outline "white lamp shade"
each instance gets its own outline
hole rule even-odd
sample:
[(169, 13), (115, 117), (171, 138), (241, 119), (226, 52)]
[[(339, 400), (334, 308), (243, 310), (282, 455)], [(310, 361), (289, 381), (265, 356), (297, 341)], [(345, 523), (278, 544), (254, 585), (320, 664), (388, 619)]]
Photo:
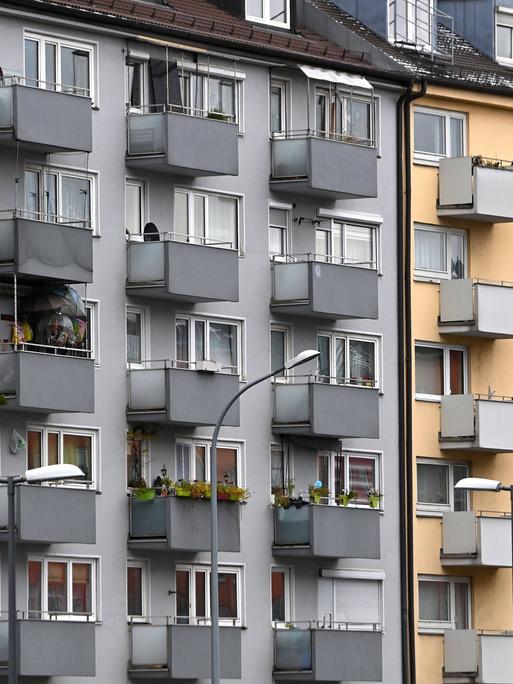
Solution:
[(75, 465), (63, 463), (65, 464), (60, 464), (45, 466), (28, 470), (25, 473), (25, 478), (28, 483), (32, 483), (46, 481), (50, 481), (71, 479), (75, 479), (84, 477), (82, 470)]
[(454, 486), (457, 489), (484, 491), (499, 491), (501, 485), (500, 481), (493, 480), (485, 478), (477, 478), (472, 477), (468, 478), (464, 478), (458, 481)]
[(304, 350), (285, 363), (285, 368), (289, 370), (290, 369), (306, 363), (319, 357), (320, 353), (319, 351), (310, 349), (306, 349), (308, 350)]

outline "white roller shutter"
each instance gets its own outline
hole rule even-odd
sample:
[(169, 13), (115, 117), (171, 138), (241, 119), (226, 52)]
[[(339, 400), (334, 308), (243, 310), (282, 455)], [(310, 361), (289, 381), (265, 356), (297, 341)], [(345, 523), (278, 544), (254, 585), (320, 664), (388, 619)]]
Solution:
[(335, 620), (338, 622), (344, 622), (360, 624), (381, 624), (381, 611), (380, 582), (375, 580), (345, 579), (335, 579)]

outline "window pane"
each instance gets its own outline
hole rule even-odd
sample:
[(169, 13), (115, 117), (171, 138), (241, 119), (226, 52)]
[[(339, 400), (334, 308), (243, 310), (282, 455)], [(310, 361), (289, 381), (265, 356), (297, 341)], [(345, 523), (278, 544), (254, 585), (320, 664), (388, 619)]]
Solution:
[(143, 65), (141, 62), (135, 62), (127, 65), (128, 79), (129, 102), (131, 107), (138, 108), (144, 106), (143, 97), (144, 87), (143, 80), (144, 76)]
[(72, 92), (81, 95), (89, 95), (89, 53), (80, 49), (65, 47), (61, 47), (61, 77), (62, 89), (66, 92)]
[(206, 447), (202, 445), (196, 445), (195, 450), (195, 480), (207, 481), (206, 466)]
[(29, 212), (34, 212), (34, 216), (28, 218), (38, 219), (37, 213), (40, 211), (40, 204), (39, 200), (40, 196), (40, 176), (39, 172), (29, 170), (25, 172), (25, 209)]
[(87, 563), (80, 563), (74, 562), (72, 565), (72, 613), (91, 614), (91, 565)]
[(357, 265), (361, 267), (372, 268), (376, 268), (374, 252), (374, 236), (375, 232), (373, 228), (364, 226), (351, 226), (347, 225), (345, 231), (346, 236), (345, 253), (346, 261), (350, 264)]
[(436, 155), (444, 155), (446, 151), (445, 146), (445, 119), (441, 116), (417, 111), (414, 115), (414, 135), (415, 143), (414, 145), (415, 151), (429, 153)]
[(25, 75), (27, 79), (27, 85), (36, 86), (38, 85), (39, 72), (38, 57), (38, 42), (30, 39), (25, 39)]
[(271, 449), (271, 493), (274, 494), (283, 492), (285, 487), (284, 454), (281, 450), (275, 449)]
[(375, 343), (358, 340), (349, 340), (350, 371), (350, 376), (353, 381), (360, 383), (373, 383), (375, 379)]
[(142, 595), (142, 568), (129, 566), (127, 569), (127, 612), (129, 616), (143, 616)]
[(62, 207), (61, 212), (63, 216), (69, 219), (77, 219), (79, 223), (91, 220), (90, 201), (90, 181), (86, 179), (68, 176), (62, 176)]
[(423, 580), (419, 582), (419, 619), (425, 621), (440, 621), (449, 622), (449, 582)]
[(336, 497), (346, 488), (345, 479), (345, 456), (342, 454), (335, 454), (334, 456), (335, 466), (334, 471), (335, 469), (334, 496)]
[(143, 439), (127, 438), (127, 487), (135, 486), (137, 482), (143, 478)]
[(318, 479), (325, 485), (329, 486), (330, 482), (330, 453), (322, 453), (318, 455), (317, 466), (317, 471)]
[(463, 119), (452, 117), (450, 119), (450, 143), (451, 147), (450, 152), (450, 157), (459, 157), (463, 156), (464, 143), (463, 138)]
[(176, 476), (177, 480), (191, 480), (190, 464), (191, 460), (191, 445), (187, 443), (177, 442), (176, 445)]
[(330, 232), (326, 230), (316, 229), (316, 237), (315, 250), (317, 256), (326, 256), (331, 253), (330, 246)]
[(56, 73), (56, 44), (46, 43), (45, 48), (45, 87), (48, 89), (55, 90), (55, 85), (57, 80)]
[(59, 457), (59, 435), (56, 433), (48, 433), (47, 438), (47, 449), (48, 453), (47, 456), (48, 465), (53, 465), (58, 464), (60, 460)]
[(370, 112), (370, 103), (356, 100), (346, 100), (347, 122), (347, 133), (351, 136), (362, 141), (370, 141), (371, 137)]
[(465, 257), (464, 252), (464, 245), (465, 243), (463, 235), (451, 234), (449, 237), (449, 244), (451, 264), (451, 279), (457, 279), (464, 278), (465, 273), (464, 260)]
[(58, 212), (57, 197), (58, 175), (53, 173), (46, 173), (44, 179), (45, 188), (44, 192), (45, 206), (44, 210), (47, 215), (47, 220), (54, 221)]
[(249, 15), (254, 17), (263, 18), (263, 0), (249, 0), (248, 5), (248, 9)]
[(497, 57), (512, 58), (512, 29), (508, 27), (502, 26), (497, 26)]
[(270, 20), (280, 22), (286, 23), (287, 19), (286, 12), (286, 8), (287, 0), (270, 0)]
[(140, 364), (142, 360), (142, 317), (140, 313), (132, 312), (127, 312), (126, 324), (127, 326), (127, 362)]
[(415, 367), (416, 389), (416, 394), (436, 395), (440, 395), (444, 394), (443, 368), (443, 349), (427, 347), (415, 346)]
[(41, 617), (40, 613), (42, 608), (41, 566), (41, 562), (29, 560), (28, 563), (28, 607), (29, 611), (34, 611), (34, 614), (29, 614), (29, 616), (38, 619)]
[(330, 373), (330, 339), (328, 336), (318, 335), (318, 350), (320, 354), (318, 361), (318, 373), (322, 381), (324, 377), (329, 383)]
[(446, 260), (446, 234), (440, 231), (432, 231), (420, 229), (415, 229), (415, 269), (441, 273), (445, 273), (447, 269)]
[[(454, 500), (454, 511), (464, 511), (468, 510), (468, 494), (465, 490), (455, 489), (453, 490)], [(460, 480), (468, 476), (468, 470), (467, 466), (461, 465), (455, 465), (453, 468), (453, 480), (455, 485)]]
[(285, 571), (281, 570), (272, 570), (271, 575), (271, 589), (272, 611), (272, 620), (282, 622), (286, 620), (285, 609)]
[(349, 456), (349, 487), (357, 493), (359, 501), (367, 501), (368, 491), (376, 487), (376, 461), (372, 458), (358, 458)]
[(281, 132), (282, 128), (282, 88), (275, 86), (271, 86), (270, 103), (270, 129), (272, 133)]
[(464, 352), (461, 350), (450, 350), (450, 394), (464, 394)]
[(237, 473), (237, 449), (233, 448), (221, 448), (217, 447), (217, 482), (223, 482), (237, 484), (238, 480)]
[(131, 234), (140, 234), (142, 231), (142, 188), (140, 185), (132, 183), (127, 183), (125, 190), (125, 218), (126, 230)]
[(195, 587), (196, 613), (196, 617), (206, 617), (206, 572), (195, 572)]
[(219, 614), (220, 618), (237, 618), (237, 588), (236, 575), (233, 573), (219, 572)]
[(201, 243), (204, 241), (201, 238), (205, 238), (206, 233), (205, 224), (205, 197), (200, 195), (194, 195), (194, 236), (200, 239), (199, 242)]
[(316, 101), (316, 127), (317, 131), (322, 132), (326, 132), (326, 103), (327, 99), (325, 94), (317, 94)]
[(60, 562), (48, 562), (48, 612), (68, 613), (67, 596), (67, 564)]
[(42, 433), (38, 431), (28, 431), (27, 436), (27, 465), (28, 469), (36, 468), (42, 466), (41, 452), (42, 444)]
[(236, 373), (238, 370), (237, 345), (237, 326), (223, 323), (209, 322), (209, 329), (210, 360), (220, 363), (223, 369)]
[(454, 586), (455, 596), (455, 610), (454, 623), (455, 629), (468, 629), (469, 627), (468, 602), (469, 594), (468, 590), (469, 588), (467, 584), (462, 582), (455, 582)]
[(186, 193), (175, 191), (174, 198), (174, 227), (175, 237), (181, 241), (185, 241), (186, 237), (189, 233), (188, 226), (188, 196)]
[(419, 463), (417, 466), (417, 500), (421, 503), (449, 505), (449, 493), (448, 466), (442, 465)]
[(345, 362), (345, 339), (341, 338), (336, 338), (335, 343), (336, 365), (335, 372), (338, 382), (344, 383), (346, 379)]
[[(285, 347), (286, 335), (285, 331), (279, 330), (271, 330), (271, 370), (273, 370), (285, 366)], [(283, 378), (284, 374), (283, 370), (278, 376)]]
[(279, 255), (281, 256), (285, 254), (285, 229), (273, 226), (270, 226), (269, 231), (269, 250), (270, 256)]
[(64, 434), (63, 439), (63, 445), (64, 455), (63, 462), (73, 464), (77, 466), (81, 469), (85, 476), (84, 480), (79, 481), (92, 481), (92, 437), (85, 435), (78, 435)]
[(177, 616), (189, 616), (190, 610), (189, 581), (189, 572), (186, 570), (176, 570), (176, 612)]
[(194, 356), (196, 362), (206, 360), (205, 341), (205, 321), (194, 321), (195, 343), (195, 358)]
[(178, 367), (187, 367), (189, 359), (189, 321), (186, 319), (176, 318), (175, 328), (176, 327), (176, 360), (183, 363), (178, 363)]
[(237, 247), (237, 215), (238, 203), (236, 198), (214, 196), (210, 196), (208, 201), (209, 221), (209, 233), (208, 237), (212, 240), (222, 243), (226, 246)]

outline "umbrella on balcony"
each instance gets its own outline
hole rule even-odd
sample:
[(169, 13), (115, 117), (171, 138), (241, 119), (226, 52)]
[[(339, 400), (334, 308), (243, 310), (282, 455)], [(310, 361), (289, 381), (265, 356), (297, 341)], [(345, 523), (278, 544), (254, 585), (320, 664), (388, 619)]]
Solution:
[(72, 321), (69, 317), (58, 312), (54, 312), (42, 317), (37, 326), (36, 339), (38, 343), (58, 347), (74, 347), (76, 338)]
[(76, 290), (69, 286), (64, 285), (60, 286), (54, 286), (40, 290), (37, 294), (29, 296), (24, 300), (23, 309), (24, 313), (33, 312), (38, 312), (53, 311), (74, 318), (85, 320), (87, 316), (85, 306), (80, 296)]

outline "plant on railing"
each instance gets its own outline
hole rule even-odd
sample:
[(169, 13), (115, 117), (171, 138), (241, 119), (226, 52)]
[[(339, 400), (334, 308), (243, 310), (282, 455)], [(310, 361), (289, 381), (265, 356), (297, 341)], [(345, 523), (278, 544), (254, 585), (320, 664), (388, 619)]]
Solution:
[(383, 495), (377, 490), (373, 488), (371, 488), (368, 492), (368, 498), (369, 506), (372, 508), (379, 508), (380, 502), (380, 501), (383, 497)]
[(502, 160), (493, 159), (484, 157), (480, 155), (472, 156), (472, 165), (475, 166), (491, 168), (501, 169), (507, 169), (512, 166), (513, 166), (513, 162), (505, 162)]
[(308, 483), (308, 491), (310, 503), (318, 504), (321, 502), (321, 498), (327, 498), (330, 496), (329, 489), (326, 485), (323, 485), (321, 481), (319, 479), (314, 483)]
[(140, 478), (131, 480), (129, 484), (132, 488), (132, 493), (135, 498), (139, 500), (151, 500), (155, 498), (156, 492), (155, 488), (151, 487), (147, 487), (147, 484), (144, 478)]
[(347, 507), (352, 500), (356, 500), (358, 497), (358, 493), (351, 489), (348, 490), (344, 489), (337, 497), (337, 504), (342, 506)]
[(208, 111), (207, 116), (207, 118), (223, 121), (228, 122), (231, 118), (229, 114), (227, 114), (222, 110), (218, 108), (214, 108), (214, 109)]
[(249, 490), (238, 486), (232, 483), (217, 483), (217, 496), (218, 500), (223, 500), (234, 501), (238, 502), (247, 501), (250, 495)]
[(294, 498), (295, 484), (293, 480), (287, 480), (284, 488), (274, 490), (274, 498), (273, 507), (281, 507), (287, 509), (292, 506), (299, 508), (308, 503), (300, 496)]

